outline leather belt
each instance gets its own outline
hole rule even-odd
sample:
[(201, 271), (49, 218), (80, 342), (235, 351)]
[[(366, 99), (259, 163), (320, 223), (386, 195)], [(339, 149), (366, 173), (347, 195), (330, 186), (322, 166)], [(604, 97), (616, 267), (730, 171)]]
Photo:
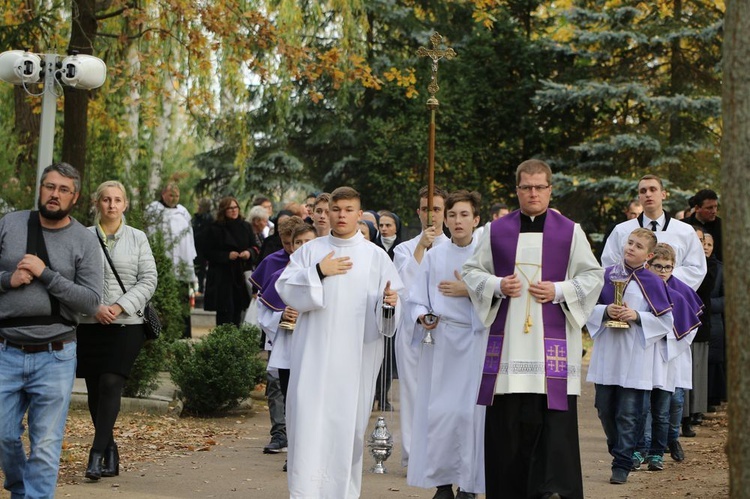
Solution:
[(42, 344), (19, 344), (6, 340), (2, 342), (7, 346), (18, 349), (29, 354), (52, 351), (58, 351), (63, 350), (65, 345), (73, 342), (73, 340), (55, 341)]

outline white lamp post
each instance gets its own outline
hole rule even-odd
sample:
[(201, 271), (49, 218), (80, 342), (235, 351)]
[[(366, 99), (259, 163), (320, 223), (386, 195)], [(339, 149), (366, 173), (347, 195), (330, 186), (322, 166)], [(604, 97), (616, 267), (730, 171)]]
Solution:
[[(41, 118), (37, 170), (37, 186), (41, 179), (42, 170), (53, 163), (55, 125), (56, 99), (61, 93), (56, 92), (56, 85), (88, 90), (100, 87), (106, 79), (106, 64), (100, 59), (91, 55), (76, 54), (62, 58), (56, 54), (45, 54), (41, 55), (19, 50), (13, 50), (0, 53), (0, 79), (12, 84), (23, 86), (27, 93), (35, 96), (28, 90), (27, 85), (38, 83), (43, 83)], [(36, 193), (35, 206), (38, 202), (38, 189), (34, 189)]]

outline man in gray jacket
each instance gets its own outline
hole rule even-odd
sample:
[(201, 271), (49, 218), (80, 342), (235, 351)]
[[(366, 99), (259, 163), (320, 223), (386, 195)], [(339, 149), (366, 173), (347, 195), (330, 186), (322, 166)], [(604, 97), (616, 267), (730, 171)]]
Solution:
[[(4, 488), (11, 492), (13, 498), (49, 498), (54, 496), (65, 424), (76, 368), (76, 329), (78, 313), (95, 314), (99, 305), (103, 283), (103, 265), (98, 243), (94, 235), (69, 215), (80, 194), (80, 176), (73, 167), (65, 163), (56, 163), (44, 169), (40, 185), (38, 211), (21, 211), (8, 214), (0, 220), (0, 463), (5, 474)], [(28, 410), (30, 453), (28, 459), (22, 443), (23, 417)]]

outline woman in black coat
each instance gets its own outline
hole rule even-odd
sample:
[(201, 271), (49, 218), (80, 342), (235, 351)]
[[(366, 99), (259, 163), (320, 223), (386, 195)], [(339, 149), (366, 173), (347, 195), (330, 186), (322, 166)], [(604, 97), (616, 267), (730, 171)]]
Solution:
[(253, 254), (257, 254), (259, 248), (253, 248), (253, 231), (251, 225), (240, 215), (239, 204), (233, 196), (220, 199), (216, 220), (209, 229), (205, 249), (205, 256), (208, 262), (204, 308), (205, 310), (216, 311), (216, 325), (230, 323), (240, 326), (242, 319), (242, 311), (248, 307), (250, 299), (244, 280), (244, 272), (251, 270)]

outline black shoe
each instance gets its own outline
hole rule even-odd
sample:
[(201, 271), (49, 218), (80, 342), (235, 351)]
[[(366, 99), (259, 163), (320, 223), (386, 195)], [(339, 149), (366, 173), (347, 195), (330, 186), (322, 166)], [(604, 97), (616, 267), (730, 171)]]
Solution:
[(682, 427), (682, 436), (685, 437), (691, 438), (696, 436), (696, 433), (689, 422), (683, 422)]
[(466, 492), (462, 490), (459, 489), (455, 497), (455, 499), (476, 499), (476, 496), (477, 497), (475, 493)]
[(674, 441), (669, 443), (668, 445), (671, 457), (675, 461), (680, 462), (684, 460), (684, 452), (680, 443), (677, 439)]
[(695, 426), (699, 426), (702, 425), (703, 421), (703, 413), (696, 413), (691, 415), (691, 424)]
[(263, 452), (266, 454), (274, 454), (288, 451), (287, 450), (287, 442), (285, 439), (281, 439), (274, 436), (269, 443), (264, 447)]
[(288, 461), (286, 459), (282, 469), (283, 472), (287, 472), (288, 470), (288, 464), (287, 466)]
[(434, 499), (455, 499), (454, 493), (452, 489), (452, 485), (443, 485), (438, 487), (437, 486), (437, 491), (433, 498)]
[(116, 444), (113, 440), (110, 445), (105, 449), (104, 456), (104, 462), (101, 474), (102, 477), (113, 477), (119, 475), (119, 452)]
[(629, 474), (628, 470), (623, 469), (619, 468), (613, 468), (610, 480), (610, 484), (623, 484), (627, 482), (628, 474)]
[(85, 477), (92, 480), (99, 480), (102, 475), (103, 453), (95, 451), (92, 449), (89, 455), (89, 459), (86, 471), (85, 472)]
[(710, 413), (716, 413), (718, 404), (713, 404), (715, 405), (709, 405), (707, 408), (707, 412)]

